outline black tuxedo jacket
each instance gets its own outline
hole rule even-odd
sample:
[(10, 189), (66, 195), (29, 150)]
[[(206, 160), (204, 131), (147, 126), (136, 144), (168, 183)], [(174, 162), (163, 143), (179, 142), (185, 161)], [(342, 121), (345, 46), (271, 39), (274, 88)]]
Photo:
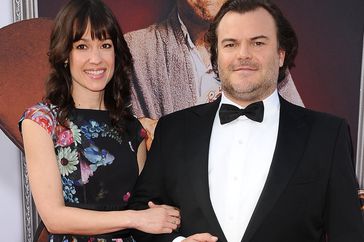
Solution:
[[(344, 120), (330, 115), (316, 112), (293, 105), (280, 98), (281, 103), (279, 128), (275, 151), (269, 173), (263, 190), (242, 240), (244, 242), (319, 242), (327, 240), (331, 242), (364, 242), (364, 228), (357, 191), (357, 184), (353, 167), (352, 150), (347, 124)], [(208, 179), (208, 158), (210, 138), (213, 122), (220, 100), (213, 103), (190, 108), (162, 117), (158, 122), (152, 147), (143, 171), (133, 193), (130, 203), (132, 209), (146, 208), (149, 200), (165, 204), (169, 204), (180, 208), (182, 223), (178, 231), (172, 234), (152, 236), (137, 232), (134, 234), (138, 242), (147, 241), (170, 242), (179, 235), (187, 237), (196, 233), (207, 232), (218, 237), (220, 241), (227, 241), (217, 219), (210, 201)]]

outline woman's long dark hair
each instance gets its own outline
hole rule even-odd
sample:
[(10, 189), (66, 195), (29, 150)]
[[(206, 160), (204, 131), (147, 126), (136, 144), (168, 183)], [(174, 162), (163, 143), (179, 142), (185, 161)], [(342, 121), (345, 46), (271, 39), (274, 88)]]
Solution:
[(73, 46), (73, 43), (81, 39), (84, 34), (89, 22), (91, 29), (91, 35), (92, 39), (96, 38), (102, 40), (109, 38), (113, 41), (115, 56), (115, 67), (113, 76), (109, 83), (105, 86), (104, 100), (105, 106), (109, 113), (111, 121), (111, 125), (121, 132), (123, 131), (124, 121), (132, 116), (129, 106), (130, 102), (130, 88), (131, 74), (133, 66), (132, 59), (130, 52), (120, 27), (115, 17), (107, 6), (101, 0), (70, 0), (60, 11), (56, 16), (54, 25), (50, 40), (49, 57), (51, 72), (46, 84), (46, 90), (45, 101), (55, 105), (59, 110), (58, 120), (63, 126), (68, 126), (67, 119), (74, 108), (75, 104), (72, 95), (72, 79), (69, 67), (65, 65)]

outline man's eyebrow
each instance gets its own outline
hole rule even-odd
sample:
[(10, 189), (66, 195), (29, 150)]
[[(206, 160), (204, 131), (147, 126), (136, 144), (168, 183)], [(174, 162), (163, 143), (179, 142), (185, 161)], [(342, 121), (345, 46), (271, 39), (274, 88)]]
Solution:
[(270, 38), (264, 35), (258, 35), (260, 36), (256, 36), (249, 39), (251, 40), (266, 39), (268, 40)]
[(221, 41), (222, 43), (227, 42), (236, 42), (237, 40), (233, 38), (226, 38)]
[[(256, 40), (263, 39), (267, 39), (268, 41), (269, 37), (264, 35), (258, 35), (260, 36), (256, 36), (249, 39), (253, 41)], [(230, 38), (224, 38), (226, 39), (222, 39), (221, 43), (228, 42), (236, 42), (237, 40), (238, 39)]]

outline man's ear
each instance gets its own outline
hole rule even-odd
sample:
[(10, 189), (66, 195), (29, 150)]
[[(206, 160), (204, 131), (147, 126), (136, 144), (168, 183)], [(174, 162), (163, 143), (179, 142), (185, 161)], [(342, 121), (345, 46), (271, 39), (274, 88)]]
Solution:
[(285, 50), (284, 50), (280, 48), (279, 50), (278, 48), (279, 60), (279, 66), (282, 67), (284, 63), (285, 57)]

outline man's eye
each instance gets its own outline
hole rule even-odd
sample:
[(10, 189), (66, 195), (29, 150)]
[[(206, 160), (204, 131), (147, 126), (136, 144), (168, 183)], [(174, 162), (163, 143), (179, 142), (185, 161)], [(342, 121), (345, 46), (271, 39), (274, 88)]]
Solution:
[(228, 43), (230, 44), (225, 44), (225, 46), (223, 47), (228, 48), (232, 48), (236, 46), (234, 43)]
[(266, 44), (264, 42), (256, 41), (258, 42), (254, 42), (253, 45), (256, 46), (262, 46)]

